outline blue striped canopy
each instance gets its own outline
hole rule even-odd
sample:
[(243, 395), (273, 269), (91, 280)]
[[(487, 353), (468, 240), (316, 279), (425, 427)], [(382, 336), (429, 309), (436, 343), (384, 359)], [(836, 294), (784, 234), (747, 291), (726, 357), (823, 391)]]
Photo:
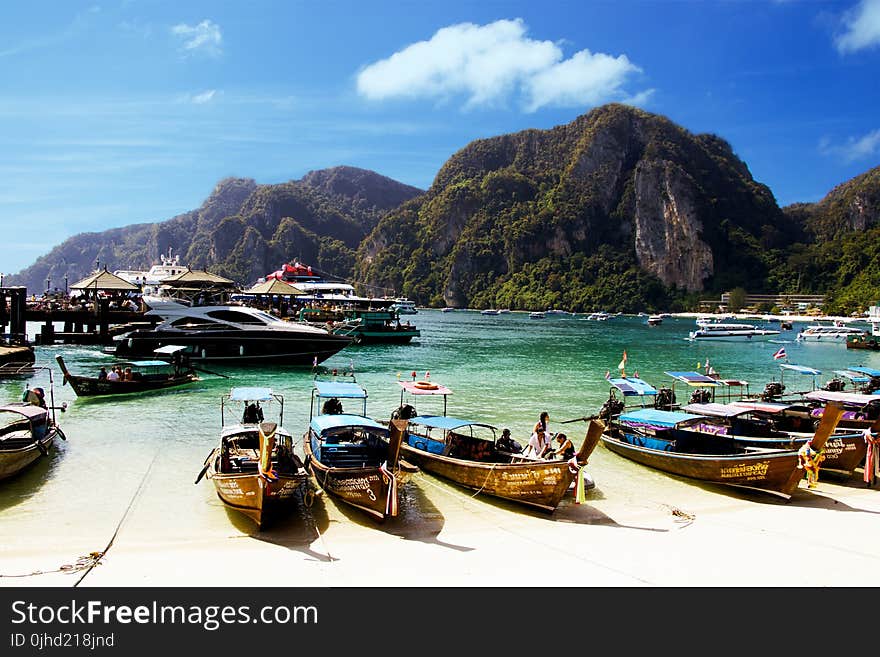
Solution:
[(356, 383), (350, 382), (328, 381), (315, 381), (314, 386), (317, 396), (322, 397), (348, 398), (365, 399), (367, 395), (366, 391), (363, 387)]
[(696, 420), (703, 419), (704, 416), (694, 415), (688, 413), (671, 411), (666, 411), (655, 409), (639, 409), (619, 415), (619, 421), (625, 423), (641, 424), (665, 427), (673, 427), (681, 423)]
[(326, 414), (313, 417), (310, 424), (312, 429), (319, 434), (331, 429), (347, 427), (363, 427), (388, 431), (387, 427), (370, 418), (364, 416), (345, 414)]
[(722, 385), (717, 380), (698, 372), (690, 371), (668, 371), (664, 373), (669, 376), (685, 383), (691, 386), (701, 386), (714, 387)]
[(633, 377), (626, 377), (624, 378), (612, 378), (608, 379), (609, 383), (617, 389), (622, 392), (624, 396), (635, 396), (656, 395), (658, 392), (656, 388), (639, 378)]
[(801, 374), (817, 376), (816, 375), (821, 375), (822, 371), (816, 369), (794, 364), (783, 363), (780, 364), (780, 368), (791, 370), (797, 372)]
[(493, 425), (447, 416), (417, 416), (409, 420), (410, 423), (417, 424), (430, 428), (438, 428), (446, 430), (454, 430), (463, 426), (480, 426), (494, 429)]
[(835, 374), (843, 377), (855, 383), (866, 383), (870, 381), (870, 377), (858, 372), (847, 370), (834, 370)]
[(880, 370), (862, 366), (855, 366), (846, 368), (850, 371), (861, 373), (866, 375), (870, 377), (880, 377)]

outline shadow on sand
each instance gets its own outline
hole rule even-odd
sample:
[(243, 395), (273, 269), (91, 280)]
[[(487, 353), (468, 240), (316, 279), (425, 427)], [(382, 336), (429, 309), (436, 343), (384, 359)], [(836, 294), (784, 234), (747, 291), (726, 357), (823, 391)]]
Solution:
[(443, 516), (421, 489), (413, 482), (409, 482), (400, 489), (399, 515), (382, 521), (376, 520), (359, 510), (324, 493), (325, 503), (332, 503), (349, 520), (358, 525), (380, 531), (410, 541), (416, 541), (462, 552), (471, 552), (474, 548), (452, 544), (438, 539), (446, 521)]
[(329, 526), (329, 519), (322, 495), (315, 495), (310, 505), (305, 502), (310, 496), (305, 493), (309, 486), (315, 487), (312, 482), (307, 482), (300, 490), (300, 494), (294, 496), (289, 511), (283, 515), (276, 518), (273, 524), (261, 530), (256, 528), (255, 524), (241, 513), (224, 505), (227, 514), (234, 527), (251, 538), (303, 553), (312, 560), (329, 562), (337, 560), (331, 555), (312, 549), (312, 544), (322, 536)]
[(0, 480), (0, 512), (4, 511), (28, 500), (37, 493), (47, 480), (53, 476), (63, 458), (65, 449), (61, 439), (57, 438), (47, 456), (41, 456), (25, 469), (9, 478)]

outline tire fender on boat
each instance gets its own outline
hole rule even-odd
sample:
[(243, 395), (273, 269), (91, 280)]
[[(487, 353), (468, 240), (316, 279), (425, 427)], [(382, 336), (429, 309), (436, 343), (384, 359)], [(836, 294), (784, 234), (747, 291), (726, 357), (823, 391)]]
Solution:
[(417, 382), (413, 385), (417, 388), (425, 390), (436, 390), (440, 387), (438, 385), (429, 381), (422, 380)]

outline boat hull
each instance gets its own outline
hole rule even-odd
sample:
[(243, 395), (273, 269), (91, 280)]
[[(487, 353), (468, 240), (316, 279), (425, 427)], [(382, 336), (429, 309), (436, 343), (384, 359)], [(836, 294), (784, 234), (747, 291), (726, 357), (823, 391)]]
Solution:
[(710, 483), (761, 491), (789, 499), (803, 477), (803, 470), (798, 469), (798, 454), (796, 450), (778, 450), (736, 454), (695, 454), (670, 451), (639, 445), (640, 437), (633, 434), (614, 431), (602, 435), (602, 444), (611, 451), (643, 465), (668, 473)]
[(135, 331), (117, 342), (115, 353), (116, 357), (129, 360), (152, 357), (156, 348), (172, 344), (188, 347), (187, 355), (190, 361), (241, 363), (278, 363), (300, 365), (312, 365), (315, 360), (322, 362), (352, 343), (352, 338), (331, 334), (300, 334), (269, 330), (254, 330), (244, 336), (236, 330), (190, 331), (153, 330), (149, 331)]
[(0, 450), (0, 480), (13, 477), (30, 466), (42, 456), (49, 453), (54, 445), (54, 440), (57, 434), (57, 430), (51, 428), (44, 436), (35, 443), (31, 441), (29, 445), (14, 446)]
[(402, 443), (401, 452), (406, 460), (433, 474), (480, 493), (520, 503), (548, 512), (554, 512), (568, 490), (576, 475), (565, 461), (526, 461), (518, 463), (490, 463), (462, 460), (431, 453)]
[(318, 460), (311, 448), (309, 437), (304, 438), (304, 449), (306, 457), (306, 467), (317, 483), (325, 492), (381, 521), (397, 514), (399, 499), (390, 499), (390, 496), (399, 495), (400, 486), (410, 480), (419, 469), (412, 464), (400, 459), (399, 468), (394, 474), (397, 485), (392, 485), (391, 479), (377, 466), (355, 467), (332, 467)]
[(294, 474), (280, 474), (275, 481), (268, 481), (254, 473), (222, 473), (218, 471), (219, 461), (219, 451), (215, 450), (211, 457), (213, 464), (207, 475), (214, 485), (218, 497), (226, 506), (243, 514), (255, 523), (260, 530), (266, 528), (291, 509), (291, 501), (300, 489), (308, 480), (308, 475), (304, 471)]
[(102, 379), (72, 375), (66, 375), (64, 381), (69, 383), (78, 397), (94, 397), (133, 394), (138, 393), (163, 390), (175, 388), (197, 381), (198, 377), (194, 375), (190, 375), (161, 380), (109, 381)]

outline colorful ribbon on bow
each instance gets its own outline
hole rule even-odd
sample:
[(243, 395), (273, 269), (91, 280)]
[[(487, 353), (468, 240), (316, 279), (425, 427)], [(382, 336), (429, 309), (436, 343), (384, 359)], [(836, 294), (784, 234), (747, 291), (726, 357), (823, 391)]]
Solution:
[(278, 480), (278, 476), (272, 464), (272, 453), (275, 443), (275, 435), (276, 431), (274, 428), (267, 436), (263, 431), (263, 427), (261, 424), (259, 432), (260, 455), (258, 466), (259, 468), (258, 472), (260, 477), (269, 482), (274, 482)]
[(379, 466), (379, 470), (383, 477), (383, 479), (388, 485), (388, 492), (386, 500), (385, 515), (394, 517), (398, 515), (398, 482), (396, 476), (387, 468), (387, 460)]
[(817, 484), (821, 462), (824, 460), (824, 450), (814, 450), (810, 442), (806, 442), (798, 451), (798, 469), (805, 469), (808, 480), (808, 488), (815, 488)]
[(571, 473), (576, 475), (575, 496), (575, 503), (580, 504), (584, 503), (586, 498), (585, 493), (585, 487), (584, 483), (585, 477), (585, 467), (580, 465), (577, 460), (576, 456), (568, 461), (568, 466)]
[(876, 437), (872, 435), (870, 429), (864, 429), (864, 438), (867, 444), (863, 480), (870, 485), (880, 476), (880, 434)]

